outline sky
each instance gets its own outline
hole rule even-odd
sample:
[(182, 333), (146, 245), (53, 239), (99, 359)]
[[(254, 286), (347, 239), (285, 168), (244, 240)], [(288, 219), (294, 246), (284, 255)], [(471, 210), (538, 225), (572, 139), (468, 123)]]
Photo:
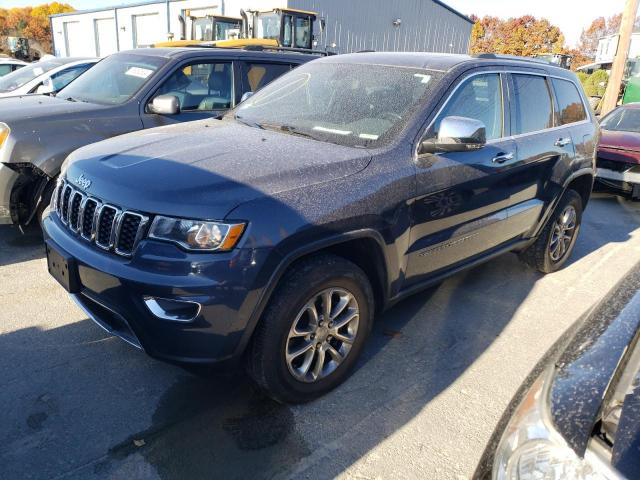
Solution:
[[(596, 17), (603, 16), (608, 17), (614, 14), (622, 12), (625, 0), (478, 0), (443, 0), (447, 4), (461, 12), (469, 15), (473, 13), (480, 16), (489, 15), (507, 18), (528, 14), (546, 18), (561, 29), (565, 35), (567, 44), (572, 47), (578, 43), (582, 29), (587, 28)], [(87, 9), (131, 3), (135, 3), (140, 0), (60, 0), (70, 4), (77, 9)], [(0, 7), (5, 8), (33, 5), (47, 2), (49, 0), (0, 0)]]

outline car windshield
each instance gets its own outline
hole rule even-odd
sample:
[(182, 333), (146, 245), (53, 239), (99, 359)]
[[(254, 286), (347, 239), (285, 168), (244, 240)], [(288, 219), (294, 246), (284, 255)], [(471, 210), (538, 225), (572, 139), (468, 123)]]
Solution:
[(619, 131), (640, 133), (640, 109), (634, 108), (620, 108), (604, 118), (601, 124), (602, 129), (610, 131)]
[(45, 60), (24, 67), (14, 72), (0, 78), (0, 92), (4, 93), (9, 92), (21, 87), (31, 81), (47, 72), (64, 64), (64, 62), (57, 60)]
[(140, 89), (167, 60), (161, 57), (155, 57), (132, 54), (116, 54), (106, 58), (100, 62), (58, 93), (59, 98), (75, 101), (80, 101), (105, 105), (112, 105), (124, 103), (137, 93)]
[(232, 114), (238, 121), (255, 127), (279, 130), (285, 133), (302, 135), (319, 140), (348, 146), (373, 147), (384, 143), (405, 126), (413, 113), (440, 77), (440, 73), (426, 70), (382, 65), (348, 64), (314, 62), (302, 66), (272, 83), (241, 104)]

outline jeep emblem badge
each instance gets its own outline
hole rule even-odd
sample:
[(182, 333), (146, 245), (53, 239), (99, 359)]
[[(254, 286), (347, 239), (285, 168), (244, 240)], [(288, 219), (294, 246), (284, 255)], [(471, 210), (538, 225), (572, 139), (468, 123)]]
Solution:
[(82, 174), (76, 179), (76, 183), (82, 188), (85, 189), (85, 190), (89, 188), (92, 182), (88, 179)]

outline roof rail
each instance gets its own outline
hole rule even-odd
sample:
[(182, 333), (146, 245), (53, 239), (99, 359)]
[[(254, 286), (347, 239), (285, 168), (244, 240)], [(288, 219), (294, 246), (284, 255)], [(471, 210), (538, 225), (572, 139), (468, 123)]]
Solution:
[(209, 44), (205, 43), (203, 44), (197, 44), (185, 45), (184, 48), (211, 48), (244, 50), (245, 51), (272, 51), (281, 52), (300, 53), (322, 55), (326, 56), (335, 55), (335, 53), (327, 51), (307, 49), (264, 45), (227, 46), (221, 46), (214, 44)]
[(500, 59), (521, 61), (541, 64), (548, 65), (555, 65), (545, 60), (531, 57), (525, 57), (513, 55), (499, 54), (483, 53), (474, 55), (474, 57), (482, 59)]
[(334, 55), (334, 53), (326, 51), (320, 50), (299, 48), (287, 47), (274, 46), (266, 45), (247, 45), (241, 48), (242, 50), (251, 51), (279, 51), (297, 53), (315, 54), (328, 56), (329, 55)]

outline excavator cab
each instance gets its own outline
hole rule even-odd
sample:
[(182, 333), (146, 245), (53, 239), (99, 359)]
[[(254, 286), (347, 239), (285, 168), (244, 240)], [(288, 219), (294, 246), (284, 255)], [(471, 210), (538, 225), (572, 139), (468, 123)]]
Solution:
[(196, 41), (208, 42), (209, 41), (230, 40), (239, 38), (242, 27), (242, 19), (233, 17), (215, 16), (208, 15), (208, 16), (198, 18), (194, 17), (191, 18), (192, 22), (191, 40)]
[(283, 47), (305, 49), (313, 49), (313, 26), (316, 19), (316, 13), (301, 10), (287, 9), (275, 9), (268, 11), (253, 11), (249, 12), (252, 16), (253, 21), (251, 27), (250, 38), (268, 40), (277, 42), (278, 46)]
[(194, 46), (198, 45), (223, 48), (278, 47), (306, 50), (313, 50), (313, 32), (316, 19), (316, 13), (302, 10), (276, 8), (268, 11), (241, 11), (241, 19), (230, 17), (210, 16), (192, 19), (191, 39), (155, 43), (153, 47), (173, 47)]

